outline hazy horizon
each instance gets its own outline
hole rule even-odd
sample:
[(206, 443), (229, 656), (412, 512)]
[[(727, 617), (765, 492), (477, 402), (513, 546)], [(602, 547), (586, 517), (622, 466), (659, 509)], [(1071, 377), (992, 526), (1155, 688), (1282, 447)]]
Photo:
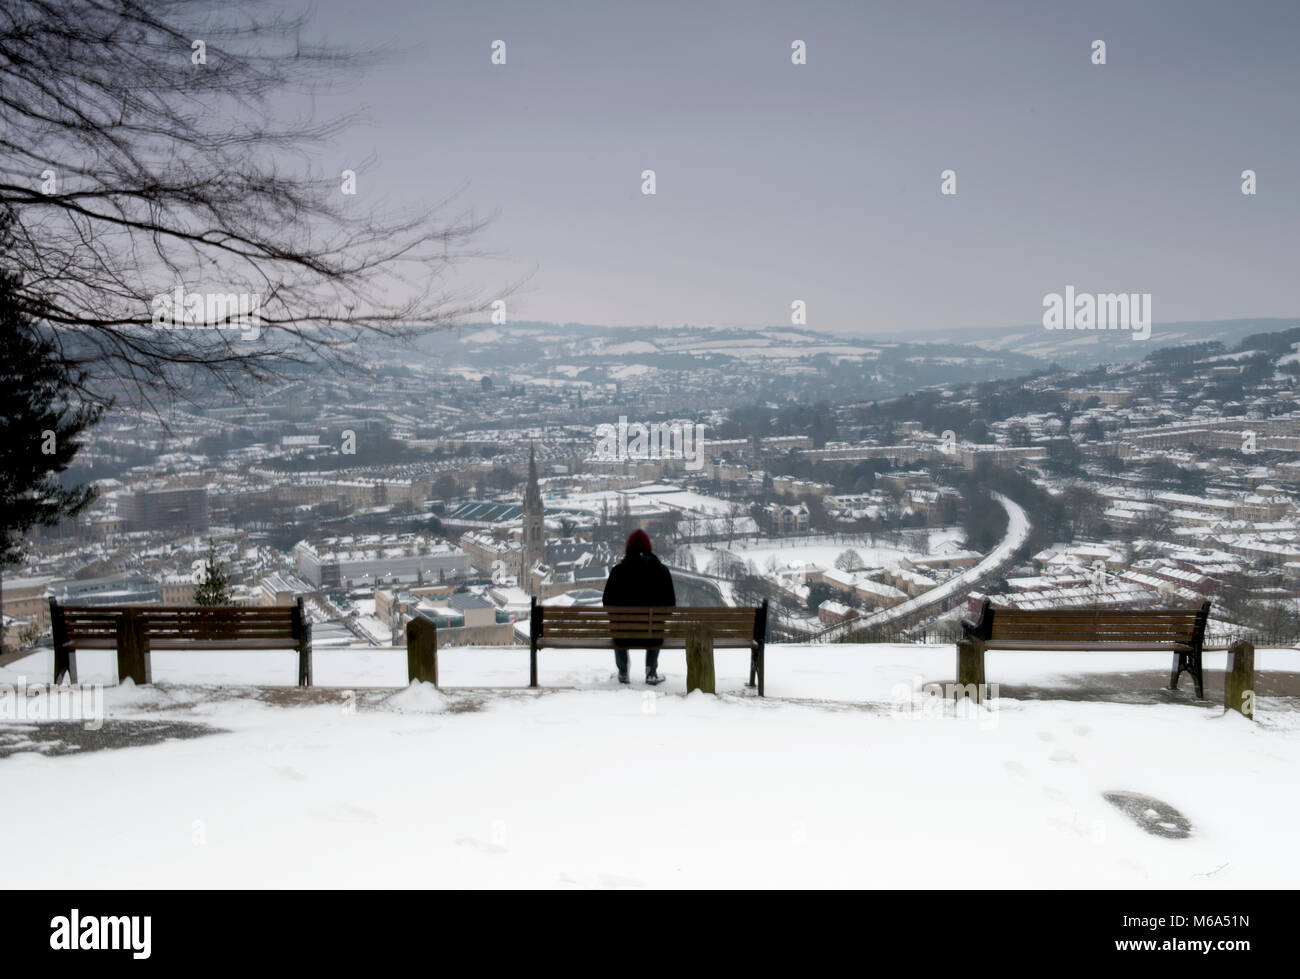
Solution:
[[(493, 324), (489, 319), (473, 319), (458, 325), (452, 329), (488, 328), (571, 327), (619, 330), (678, 330), (687, 329), (764, 330), (781, 329), (836, 334), (849, 334), (859, 338), (877, 336), (910, 336), (964, 332), (975, 334), (999, 330), (1042, 329), (1041, 323), (1033, 322), (1000, 324), (995, 326), (937, 327), (914, 330), (876, 331), (847, 330), (809, 325), (799, 326), (779, 322), (753, 323), (714, 323), (708, 322), (668, 324), (664, 323), (602, 323), (568, 320), (522, 319), (511, 319), (504, 325)], [(1300, 314), (1292, 316), (1263, 317), (1231, 316), (1221, 318), (1168, 321), (1155, 319), (1156, 325), (1170, 327), (1213, 327), (1225, 324), (1265, 324), (1259, 332), (1280, 332), (1300, 326)]]
[[(328, 112), (365, 108), (368, 122), (338, 140), (339, 169), (373, 155), (378, 162), (359, 179), (358, 196), (395, 203), (435, 200), (459, 190), (459, 204), (498, 216), (481, 243), (496, 257), (464, 267), (453, 284), (493, 290), (531, 272), (528, 284), (508, 301), (510, 319), (626, 325), (788, 324), (793, 300), (806, 302), (808, 328), (868, 334), (1036, 323), (1045, 294), (1065, 289), (1149, 294), (1159, 323), (1293, 316), (1294, 232), (1300, 212), (1295, 176), (1300, 155), (1298, 5), (1269, 0), (1234, 9), (1211, 3), (1096, 3), (1080, 9), (1019, 2), (973, 5), (949, 2), (850, 4), (569, 5), (541, 10), (526, 4), (424, 5), (408, 0), (358, 8), (338, 0), (321, 0), (313, 30), (356, 46), (394, 45), (400, 53), (318, 105)], [(955, 170), (957, 195), (940, 194), (940, 172)], [(642, 170), (656, 170), (656, 195), (641, 194)], [(1243, 196), (1241, 172), (1257, 174), (1257, 195)], [(790, 63), (794, 40), (806, 42), (807, 64)], [(1106, 65), (1092, 64), (1092, 42), (1106, 41)], [(491, 64), (495, 40), (505, 41), (506, 64)]]

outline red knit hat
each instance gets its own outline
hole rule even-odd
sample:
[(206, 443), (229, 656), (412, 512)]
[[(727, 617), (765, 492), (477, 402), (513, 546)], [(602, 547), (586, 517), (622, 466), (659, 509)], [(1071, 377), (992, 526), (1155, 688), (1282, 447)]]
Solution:
[(631, 555), (637, 553), (652, 553), (651, 541), (647, 533), (641, 529), (636, 529), (629, 536), (626, 543), (626, 554)]

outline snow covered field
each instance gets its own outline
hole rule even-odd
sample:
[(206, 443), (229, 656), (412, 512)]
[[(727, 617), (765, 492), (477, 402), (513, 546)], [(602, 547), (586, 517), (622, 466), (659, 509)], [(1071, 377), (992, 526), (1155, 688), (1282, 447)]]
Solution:
[[(1257, 724), (1190, 701), (1148, 704), (999, 698), (996, 710), (935, 713), (917, 693), (922, 681), (951, 681), (955, 657), (951, 646), (769, 646), (767, 700), (743, 693), (747, 654), (718, 651), (719, 697), (684, 696), (681, 653), (663, 653), (664, 687), (618, 687), (608, 652), (543, 651), (542, 685), (577, 689), (529, 692), (526, 649), (452, 648), (439, 654), (445, 693), (418, 687), (390, 696), (372, 687), (403, 683), (406, 658), (401, 650), (320, 650), (314, 658), (317, 684), (354, 688), (360, 700), (338, 690), (284, 691), (279, 703), (250, 686), (217, 688), (201, 684), (291, 684), (295, 674), (292, 654), (155, 652), (155, 687), (108, 689), (108, 718), (201, 722), (224, 731), (203, 738), (53, 757), (30, 750), (0, 758), (5, 795), (0, 831), (7, 843), (0, 883), (7, 887), (465, 886), (582, 887), (829, 886), (906, 887), (1291, 887), (1300, 873), (1300, 857), (1290, 844), (1300, 783), (1300, 717), (1293, 699), (1263, 697)], [(1148, 654), (990, 654), (989, 681), (1066, 691), (1071, 683), (1167, 668), (1165, 657)], [(1102, 796), (1107, 791), (1143, 792), (1175, 807), (1193, 824), (1189, 839), (1153, 837)], [(48, 652), (0, 669), (0, 684), (48, 679)], [(1300, 651), (1260, 650), (1257, 666), (1265, 674), (1300, 673)], [(112, 677), (111, 653), (79, 656), (83, 683)], [(1206, 655), (1207, 682), (1223, 668), (1224, 653)], [(516, 687), (503, 691), (451, 689), (481, 685)]]
[(867, 535), (845, 535), (841, 538), (818, 537), (809, 542), (804, 538), (752, 538), (738, 539), (729, 545), (725, 543), (681, 545), (678, 551), (689, 552), (698, 570), (707, 571), (716, 553), (724, 551), (763, 570), (773, 562), (778, 570), (811, 567), (827, 569), (834, 568), (836, 559), (848, 550), (854, 550), (867, 566), (897, 568), (904, 557), (932, 551), (940, 544), (959, 544), (964, 534), (957, 528), (944, 528), (930, 531), (927, 548), (919, 549), (915, 546), (895, 546), (885, 543), (883, 536), (872, 538)]

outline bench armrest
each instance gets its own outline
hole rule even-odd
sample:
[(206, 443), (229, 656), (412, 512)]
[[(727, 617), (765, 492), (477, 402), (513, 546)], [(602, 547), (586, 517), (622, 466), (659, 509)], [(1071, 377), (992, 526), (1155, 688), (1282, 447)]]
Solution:
[(989, 598), (985, 597), (981, 604), (978, 621), (974, 621), (968, 618), (962, 618), (961, 623), (964, 638), (987, 640), (991, 638), (992, 628), (992, 607)]

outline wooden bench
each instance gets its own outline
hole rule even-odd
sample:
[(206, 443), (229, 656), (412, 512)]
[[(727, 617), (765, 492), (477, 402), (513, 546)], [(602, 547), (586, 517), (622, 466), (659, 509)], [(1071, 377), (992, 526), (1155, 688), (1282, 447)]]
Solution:
[(543, 648), (615, 649), (643, 649), (648, 645), (664, 649), (685, 649), (687, 636), (696, 627), (703, 626), (710, 632), (714, 648), (745, 648), (751, 651), (749, 686), (757, 686), (758, 696), (764, 696), (764, 654), (767, 618), (767, 601), (756, 607), (633, 607), (629, 606), (551, 607), (539, 604), (532, 599), (530, 624), (530, 687), (537, 687), (537, 652)]
[(151, 682), (151, 649), (251, 650), (292, 649), (299, 653), (298, 686), (311, 686), (311, 626), (300, 597), (293, 606), (260, 607), (206, 606), (60, 606), (52, 597), (50, 604), (54, 649), (54, 683), (67, 675), (73, 684), (77, 682), (76, 649), (116, 649), (119, 681), (130, 676), (136, 684)]
[(1173, 655), (1170, 689), (1175, 689), (1184, 670), (1192, 675), (1198, 699), (1203, 699), (1202, 651), (1211, 602), (1205, 601), (1198, 607), (1174, 609), (1071, 609), (1029, 610), (994, 607), (989, 599), (984, 599), (978, 622), (962, 619), (964, 638), (958, 645), (958, 690), (973, 682), (981, 690), (984, 683), (984, 650), (1062, 651), (1147, 651), (1168, 652)]

